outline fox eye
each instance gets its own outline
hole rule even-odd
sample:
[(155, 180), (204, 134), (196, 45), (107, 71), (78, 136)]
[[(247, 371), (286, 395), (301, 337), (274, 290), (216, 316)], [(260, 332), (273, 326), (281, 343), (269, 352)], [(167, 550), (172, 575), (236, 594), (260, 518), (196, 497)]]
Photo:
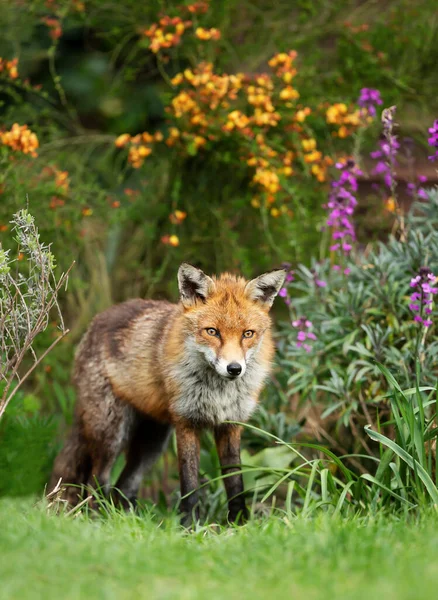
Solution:
[(206, 331), (209, 334), (207, 335), (215, 336), (219, 337), (219, 331), (217, 329), (213, 328), (207, 328)]
[(255, 332), (252, 330), (248, 330), (244, 332), (243, 335), (244, 338), (252, 338)]

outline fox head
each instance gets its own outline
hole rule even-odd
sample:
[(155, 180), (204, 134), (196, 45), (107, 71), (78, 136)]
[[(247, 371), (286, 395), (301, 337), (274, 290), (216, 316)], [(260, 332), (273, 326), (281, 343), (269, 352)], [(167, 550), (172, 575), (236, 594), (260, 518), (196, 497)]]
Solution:
[(231, 380), (242, 377), (262, 347), (262, 343), (265, 335), (270, 335), (271, 322), (269, 312), (275, 298), (284, 282), (285, 270), (275, 270), (264, 274), (250, 281), (226, 273), (217, 278), (206, 275), (203, 271), (184, 262), (178, 270), (178, 279), (181, 302), (183, 306), (185, 322), (184, 334), (191, 350), (197, 352), (220, 376)]

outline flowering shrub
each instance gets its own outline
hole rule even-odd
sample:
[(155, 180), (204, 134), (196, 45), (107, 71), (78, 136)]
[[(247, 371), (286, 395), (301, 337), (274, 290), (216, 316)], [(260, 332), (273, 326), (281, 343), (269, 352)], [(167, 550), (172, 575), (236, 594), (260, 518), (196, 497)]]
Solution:
[[(374, 361), (380, 362), (397, 377), (402, 387), (409, 387), (416, 378), (417, 367), (421, 370), (422, 383), (435, 385), (437, 374), (438, 343), (436, 339), (434, 316), (436, 309), (434, 299), (438, 291), (438, 190), (422, 191), (416, 195), (421, 200), (414, 204), (406, 217), (398, 220), (398, 226), (387, 243), (378, 243), (361, 252), (356, 250), (353, 218), (358, 169), (351, 159), (336, 165), (340, 172), (339, 178), (333, 182), (328, 204), (327, 225), (335, 242), (330, 248), (330, 257), (319, 262), (313, 261), (310, 269), (300, 264), (282, 292), (292, 316), (289, 323), (284, 323), (279, 339), (280, 365), (289, 371), (288, 392), (292, 394), (299, 392), (302, 400), (310, 398), (326, 403), (325, 416), (335, 411), (343, 425), (354, 427), (357, 442), (367, 443), (357, 429), (360, 423), (380, 422), (388, 409), (385, 399), (389, 384)], [(398, 146), (394, 130), (394, 107), (382, 113), (385, 140), (374, 157), (381, 161), (381, 172), (385, 173), (384, 185), (389, 187), (395, 196), (394, 162)], [(311, 326), (311, 344), (304, 344)], [(403, 216), (402, 209), (396, 204), (397, 217)]]
[(12, 127), (10, 131), (0, 132), (0, 145), (7, 146), (14, 151), (21, 152), (25, 154), (29, 154), (33, 157), (37, 157), (37, 150), (39, 143), (36, 134), (29, 130), (27, 125), (20, 126), (16, 122)]
[(438, 277), (432, 273), (430, 269), (426, 267), (421, 267), (417, 275), (411, 280), (410, 287), (415, 289), (410, 298), (411, 300), (409, 307), (414, 313), (417, 313), (414, 318), (415, 321), (422, 324), (426, 328), (434, 324), (430, 317), (433, 311), (434, 299), (434, 295), (438, 293), (438, 287), (434, 287), (434, 284), (438, 282)]
[[(377, 90), (363, 90), (358, 107), (337, 103), (327, 106), (310, 107), (300, 101), (300, 94), (295, 82), (298, 71), (295, 51), (277, 53), (268, 62), (271, 71), (257, 74), (235, 73), (231, 74), (217, 71), (212, 62), (202, 61), (192, 68), (187, 67), (169, 80), (172, 90), (166, 110), (168, 118), (166, 132), (145, 132), (134, 135), (123, 133), (115, 141), (116, 148), (128, 148), (128, 162), (136, 169), (141, 168), (153, 153), (168, 154), (170, 148), (174, 149), (175, 161), (189, 161), (199, 154), (202, 159), (222, 164), (222, 169), (232, 169), (241, 189), (240, 181), (245, 181), (246, 196), (252, 207), (276, 218), (284, 214), (290, 223), (296, 213), (303, 211), (303, 200), (309, 202), (313, 194), (323, 194), (329, 167), (335, 162), (327, 153), (336, 139), (340, 140), (369, 125), (381, 99)], [(181, 17), (165, 15), (158, 22), (143, 30), (142, 34), (149, 40), (149, 49), (156, 54), (159, 62), (169, 62), (170, 50), (183, 42), (188, 43), (198, 40), (219, 40), (220, 32), (214, 28), (194, 27), (194, 23)], [(207, 2), (180, 8), (182, 12), (204, 13), (209, 9)], [(170, 233), (161, 238), (164, 243), (173, 245)], [(320, 144), (316, 139), (318, 129)], [(339, 152), (344, 148), (340, 142)]]

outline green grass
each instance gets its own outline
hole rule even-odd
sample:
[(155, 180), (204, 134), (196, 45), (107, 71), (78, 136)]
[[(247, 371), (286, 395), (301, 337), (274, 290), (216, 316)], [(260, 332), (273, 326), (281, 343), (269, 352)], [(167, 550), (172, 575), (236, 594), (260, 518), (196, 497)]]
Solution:
[(438, 584), (438, 565), (436, 561), (438, 546), (438, 517), (434, 514), (403, 520), (386, 517), (338, 520), (323, 514), (313, 520), (301, 518), (286, 522), (276, 517), (250, 523), (239, 529), (221, 529), (218, 533), (204, 528), (192, 534), (184, 533), (171, 518), (160, 524), (147, 515), (140, 517), (116, 514), (107, 519), (70, 518), (50, 515), (26, 502), (2, 500), (0, 506), (0, 595), (2, 599), (17, 598), (188, 598), (252, 598), (360, 598), (411, 599), (434, 597)]

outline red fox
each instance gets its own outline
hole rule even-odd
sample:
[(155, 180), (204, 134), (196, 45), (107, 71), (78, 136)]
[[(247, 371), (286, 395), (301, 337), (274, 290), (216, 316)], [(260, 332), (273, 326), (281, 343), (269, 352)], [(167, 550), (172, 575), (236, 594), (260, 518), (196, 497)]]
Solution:
[(64, 447), (56, 459), (49, 487), (53, 489), (60, 478), (67, 484), (66, 497), (71, 504), (78, 503), (78, 486), (98, 484), (106, 494), (110, 491), (110, 472), (117, 457), (123, 450), (126, 454), (126, 464), (116, 484), (124, 498), (134, 501), (146, 469), (152, 465), (164, 449), (173, 427), (176, 434), (181, 493), (180, 509), (188, 522), (199, 517), (197, 495), (200, 445), (199, 436), (203, 428), (213, 429), (224, 479), (228, 500), (230, 521), (245, 519), (247, 514), (243, 493), (243, 482), (238, 466), (240, 462), (240, 427), (225, 421), (246, 422), (256, 407), (259, 394), (270, 371), (274, 351), (269, 310), (284, 281), (285, 273), (282, 269), (266, 273), (250, 281), (226, 273), (217, 278), (208, 276), (199, 269), (183, 262), (178, 271), (180, 303), (135, 299), (112, 307), (95, 317), (77, 349), (73, 378), (77, 393), (74, 424)]

